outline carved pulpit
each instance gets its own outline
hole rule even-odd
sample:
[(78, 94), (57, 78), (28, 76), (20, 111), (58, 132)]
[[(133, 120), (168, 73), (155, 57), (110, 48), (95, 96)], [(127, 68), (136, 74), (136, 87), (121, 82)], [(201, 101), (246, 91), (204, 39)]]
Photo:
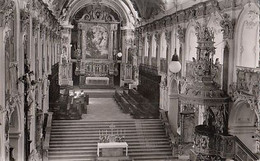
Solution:
[(192, 67), (187, 69), (188, 74), (187, 80), (182, 83), (180, 98), (181, 132), (181, 139), (182, 143), (186, 144), (188, 143), (193, 144), (194, 150), (193, 148), (192, 159), (195, 160), (210, 157), (217, 159), (222, 157), (216, 150), (215, 143), (216, 136), (226, 136), (227, 134), (228, 105), (229, 99), (228, 95), (223, 91), (215, 80), (216, 75), (221, 72), (217, 61), (213, 64), (213, 60), (215, 52), (214, 41), (214, 33), (207, 27), (197, 23), (196, 28), (196, 33), (198, 42), (197, 51), (197, 56), (190, 65)]

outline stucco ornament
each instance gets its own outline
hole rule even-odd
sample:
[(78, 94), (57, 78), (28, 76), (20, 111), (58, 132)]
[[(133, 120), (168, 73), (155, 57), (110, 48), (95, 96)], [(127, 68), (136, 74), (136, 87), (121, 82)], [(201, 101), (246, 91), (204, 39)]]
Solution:
[(36, 149), (33, 149), (29, 156), (28, 161), (39, 161), (40, 160), (40, 156)]
[(220, 26), (222, 27), (223, 37), (225, 39), (233, 39), (234, 32), (235, 20), (234, 22), (226, 12), (224, 15), (223, 13), (223, 20), (220, 21)]
[(178, 25), (177, 32), (177, 36), (180, 42), (184, 43), (185, 41), (185, 35), (186, 29), (181, 27), (182, 26)]

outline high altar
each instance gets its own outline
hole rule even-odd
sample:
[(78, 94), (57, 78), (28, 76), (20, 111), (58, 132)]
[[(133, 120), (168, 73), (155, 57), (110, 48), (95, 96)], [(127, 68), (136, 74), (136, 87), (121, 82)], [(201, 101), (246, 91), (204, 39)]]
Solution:
[(120, 22), (116, 14), (110, 9), (104, 6), (92, 6), (91, 11), (89, 12), (85, 12), (81, 18), (77, 22), (78, 33), (77, 40), (77, 53), (77, 66), (76, 71), (80, 77), (79, 84), (82, 85), (113, 85), (114, 68), (115, 64), (113, 57), (118, 48), (118, 41), (117, 43), (118, 35), (118, 26)]
[[(122, 86), (133, 82), (137, 83), (138, 70), (137, 65), (137, 52), (134, 41), (134, 27), (132, 21), (130, 24), (128, 21), (132, 20), (131, 15), (123, 18), (116, 8), (111, 9), (102, 1), (96, 1), (98, 2), (91, 5), (85, 6), (72, 16), (73, 17), (73, 21), (69, 23), (64, 23), (62, 30), (62, 43), (59, 67), (59, 85), (66, 86), (78, 85), (81, 87), (97, 87), (106, 86), (110, 87), (116, 85)], [(120, 59), (117, 53), (121, 53)]]

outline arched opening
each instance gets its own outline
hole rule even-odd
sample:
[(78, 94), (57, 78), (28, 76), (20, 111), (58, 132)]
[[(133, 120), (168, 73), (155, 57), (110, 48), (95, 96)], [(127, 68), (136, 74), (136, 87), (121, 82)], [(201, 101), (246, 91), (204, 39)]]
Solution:
[(7, 3), (10, 11), (8, 14), (9, 17), (4, 21), (5, 26), (3, 28), (3, 53), (4, 63), (3, 72), (5, 80), (3, 81), (4, 85), (3, 92), (5, 96), (3, 116), (3, 129), (2, 134), (5, 136), (1, 142), (4, 148), (4, 153), (1, 154), (1, 158), (3, 158), (6, 160), (13, 158), (16, 160), (23, 159), (23, 155), (24, 150), (23, 145), (23, 128), (21, 114), (20, 96), (18, 86), (19, 83), (18, 78), (18, 71), (20, 66), (22, 62), (19, 61), (20, 56), (20, 49), (18, 45), (20, 40), (19, 41), (20, 35), (20, 23), (18, 7), (18, 1), (11, 1)]
[(19, 140), (20, 136), (21, 132), (20, 134), (19, 119), (20, 119), (19, 116), (18, 108), (16, 107), (15, 106), (13, 113), (11, 115), (9, 122), (9, 134), (10, 152), (9, 150), (10, 154), (9, 153), (11, 159), (12, 156), (15, 160), (17, 160), (19, 159), (18, 153), (19, 154), (20, 151), (19, 146)]
[(185, 43), (186, 45), (186, 56), (185, 60), (188, 61), (192, 61), (194, 57), (196, 60), (196, 54), (197, 40), (195, 28), (194, 26), (192, 21), (190, 25), (189, 23), (189, 27), (187, 29), (186, 36), (187, 34)]
[(160, 59), (159, 57), (160, 61), (160, 70), (165, 73), (166, 73), (167, 65), (166, 61), (167, 55), (167, 50), (169, 51), (169, 46), (168, 49), (167, 49), (167, 45), (165, 33), (164, 31), (161, 35), (160, 42)]
[(255, 151), (255, 142), (256, 140), (254, 138), (255, 132), (257, 128), (257, 118), (256, 114), (254, 110), (250, 108), (250, 104), (246, 103), (248, 102), (241, 101), (241, 102), (236, 103), (233, 107), (230, 113), (229, 122), (229, 133), (238, 137), (251, 151)]
[(146, 35), (144, 43), (144, 64), (148, 65), (148, 56), (150, 45), (151, 44), (147, 41), (149, 40), (147, 35)]
[(152, 36), (151, 45), (151, 55), (150, 53), (151, 57), (150, 60), (151, 58), (151, 65), (155, 67), (157, 66), (157, 57), (156, 59), (157, 51), (157, 44), (155, 35)]
[(259, 32), (258, 34), (259, 28), (259, 24), (258, 19), (259, 13), (259, 8), (253, 3), (251, 4), (246, 4), (239, 18), (237, 25), (238, 24), (236, 29), (235, 36), (236, 43), (235, 52), (237, 55), (237, 66), (247, 67), (254, 68), (258, 67), (259, 57), (259, 43), (258, 45), (259, 39)]

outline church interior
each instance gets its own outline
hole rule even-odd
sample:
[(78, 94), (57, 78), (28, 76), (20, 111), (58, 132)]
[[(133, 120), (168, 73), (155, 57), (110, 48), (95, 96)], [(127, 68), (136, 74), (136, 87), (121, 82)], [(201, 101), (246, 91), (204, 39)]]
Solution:
[(0, 161), (7, 161), (182, 161), (253, 161), (260, 160), (260, 67), (259, 36), (259, 0), (0, 0), (0, 80)]

